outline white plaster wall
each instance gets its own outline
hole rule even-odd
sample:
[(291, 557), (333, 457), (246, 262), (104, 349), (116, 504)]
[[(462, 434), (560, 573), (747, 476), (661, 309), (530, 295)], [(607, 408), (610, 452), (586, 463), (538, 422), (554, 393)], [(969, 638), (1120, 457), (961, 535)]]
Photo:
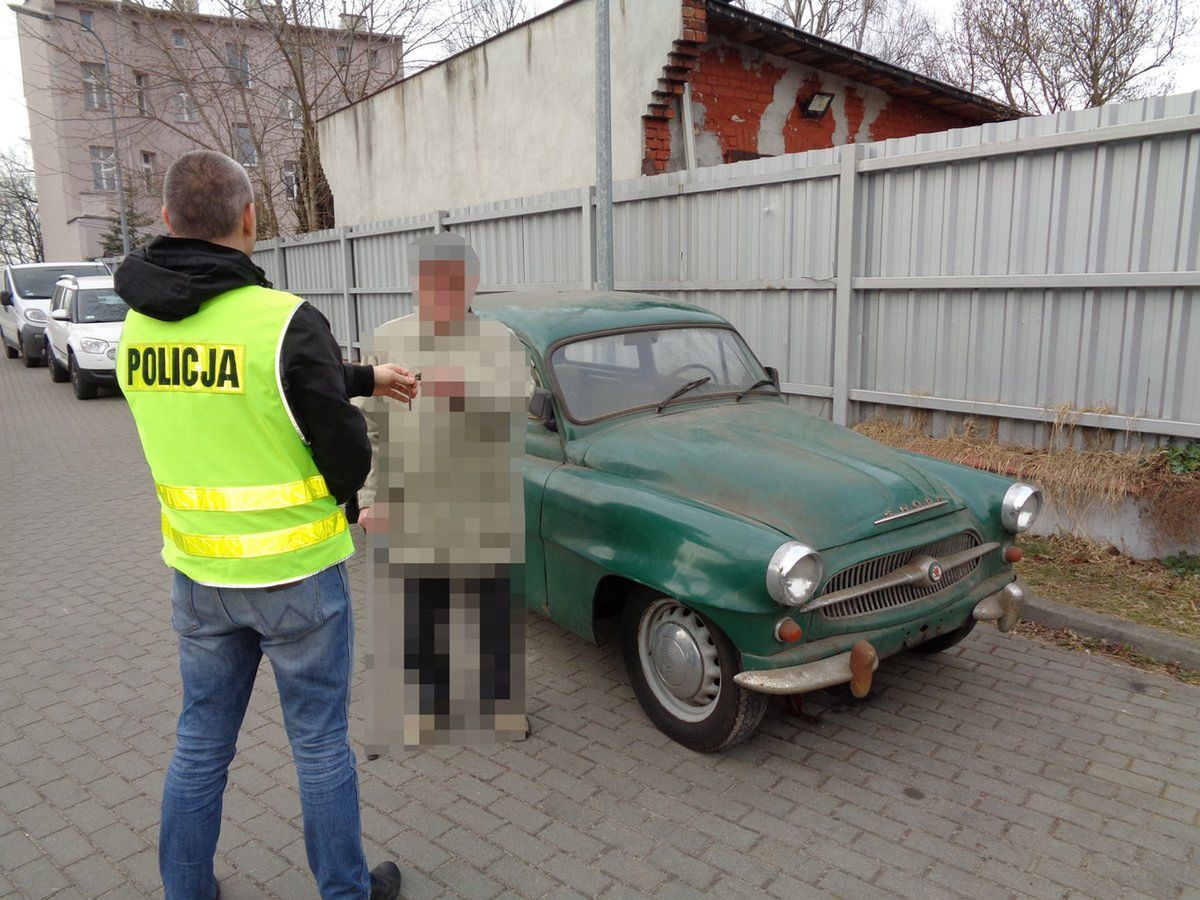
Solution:
[[(320, 122), (321, 160), (334, 195), (338, 225), (358, 224), (592, 184), (595, 170), (594, 91), (595, 0), (576, 0), (529, 24), (404, 81)], [(642, 118), (682, 24), (681, 0), (611, 0), (613, 178), (630, 179), (642, 174)]]
[(1190, 542), (1181, 543), (1159, 539), (1145, 516), (1145, 509), (1135, 500), (1127, 497), (1115, 510), (1096, 506), (1090, 507), (1081, 514), (1072, 514), (1052, 503), (1048, 504), (1031, 531), (1036, 535), (1074, 534), (1099, 542), (1113, 545), (1129, 556), (1139, 559), (1155, 559), (1181, 552), (1200, 553), (1200, 535), (1195, 536)]

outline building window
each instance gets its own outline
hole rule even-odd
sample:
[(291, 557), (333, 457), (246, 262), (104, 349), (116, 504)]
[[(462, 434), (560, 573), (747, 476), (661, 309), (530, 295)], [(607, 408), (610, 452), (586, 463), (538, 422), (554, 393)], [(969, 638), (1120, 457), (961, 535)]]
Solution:
[(187, 36), (185, 32), (181, 30), (174, 30), (172, 33), (172, 44), (174, 48), (186, 48), (188, 44)]
[(280, 104), (280, 111), (283, 118), (291, 123), (292, 128), (298, 130), (303, 129), (303, 109), (297, 92), (293, 90), (281, 99)]
[(135, 99), (138, 116), (149, 116), (149, 109), (147, 92), (149, 84), (148, 76), (144, 73), (134, 73), (135, 91)]
[(80, 23), (85, 29), (93, 29), (93, 18), (94, 20), (93, 12), (85, 10), (81, 10), (79, 13), (79, 19)]
[(198, 121), (197, 109), (186, 86), (178, 81), (172, 84), (172, 104), (174, 121), (182, 123), (193, 123)]
[(233, 129), (234, 157), (238, 162), (245, 166), (252, 166), (257, 165), (258, 159), (257, 149), (254, 142), (250, 127), (244, 124), (235, 124)]
[(226, 61), (231, 83), (246, 88), (251, 87), (250, 65), (248, 51), (246, 47), (228, 42), (225, 46), (226, 54)]
[(337, 62), (344, 65), (348, 63), (349, 59), (349, 49), (346, 47), (338, 47), (336, 50), (336, 54)]
[(156, 189), (157, 155), (155, 152), (145, 151), (141, 151), (141, 170), (145, 188), (148, 193), (154, 193)]
[(298, 172), (296, 162), (292, 161), (286, 161), (283, 166), (281, 176), (285, 189), (286, 195), (290, 201), (298, 201), (300, 196)]
[(373, 68), (376, 64), (378, 59), (379, 51), (376, 49), (371, 49), (368, 54), (369, 58), (369, 63)]
[(89, 146), (93, 183), (93, 190), (98, 191), (114, 191), (116, 186), (116, 176), (113, 151), (113, 147), (97, 146)]
[(84, 98), (84, 105), (86, 110), (107, 110), (109, 103), (108, 87), (105, 78), (104, 65), (95, 63), (83, 63), (82, 67)]

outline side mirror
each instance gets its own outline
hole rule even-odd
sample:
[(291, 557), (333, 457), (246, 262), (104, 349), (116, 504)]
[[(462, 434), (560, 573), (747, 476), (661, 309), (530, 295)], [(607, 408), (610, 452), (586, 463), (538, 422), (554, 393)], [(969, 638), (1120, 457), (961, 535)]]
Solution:
[(0, 305), (7, 307), (11, 307), (13, 304), (13, 299), (11, 291), (7, 290), (0, 291)]
[(777, 368), (769, 366), (763, 368), (766, 374), (772, 381), (776, 388), (780, 388), (780, 376)]
[(65, 308), (58, 308), (50, 312), (50, 318), (54, 320), (68, 322), (70, 321), (70, 316), (68, 310)]
[(530, 415), (549, 430), (557, 432), (557, 424), (554, 411), (553, 394), (548, 389), (541, 387), (534, 387), (528, 406)]

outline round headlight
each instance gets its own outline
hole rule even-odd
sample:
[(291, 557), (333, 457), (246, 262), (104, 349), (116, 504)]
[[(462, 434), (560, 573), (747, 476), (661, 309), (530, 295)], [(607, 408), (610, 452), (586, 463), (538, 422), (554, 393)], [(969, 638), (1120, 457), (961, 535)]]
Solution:
[(778, 603), (791, 606), (799, 606), (811, 599), (818, 587), (823, 573), (823, 567), (819, 556), (815, 550), (800, 542), (792, 541), (781, 545), (773, 555), (768, 566), (766, 578), (768, 593)]
[(39, 309), (33, 308), (34, 309), (29, 309), (24, 312), (25, 318), (31, 323), (41, 324), (47, 322), (47, 317), (45, 312)]
[(1037, 519), (1041, 511), (1043, 503), (1042, 492), (1032, 485), (1017, 482), (1009, 487), (1002, 501), (1001, 520), (1004, 527), (1012, 533), (1021, 533), (1027, 531)]

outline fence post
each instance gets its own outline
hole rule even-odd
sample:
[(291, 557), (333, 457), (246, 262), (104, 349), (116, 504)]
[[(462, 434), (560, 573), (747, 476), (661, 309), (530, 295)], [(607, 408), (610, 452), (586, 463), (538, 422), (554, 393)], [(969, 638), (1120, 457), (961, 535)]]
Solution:
[(440, 233), (446, 231), (446, 227), (444, 221), (448, 216), (448, 210), (436, 210), (434, 213), (434, 233)]
[(277, 282), (275, 286), (277, 290), (288, 291), (288, 281), (287, 274), (285, 245), (283, 237), (277, 237), (275, 240), (275, 252), (277, 259)]
[(853, 278), (857, 166), (857, 144), (842, 145), (840, 157), (836, 289), (834, 311), (832, 420), (838, 425), (849, 425), (849, 404), (851, 340), (850, 329), (852, 305), (854, 301)]
[(595, 250), (595, 226), (594, 207), (595, 189), (593, 185), (580, 188), (581, 216), (581, 279), (584, 290), (594, 290), (596, 285)]
[(347, 360), (361, 359), (360, 349), (355, 345), (361, 343), (358, 331), (357, 298), (352, 291), (354, 284), (353, 242), (348, 238), (349, 226), (343, 226), (338, 229), (338, 235), (341, 260), (341, 282), (347, 342), (346, 355)]

